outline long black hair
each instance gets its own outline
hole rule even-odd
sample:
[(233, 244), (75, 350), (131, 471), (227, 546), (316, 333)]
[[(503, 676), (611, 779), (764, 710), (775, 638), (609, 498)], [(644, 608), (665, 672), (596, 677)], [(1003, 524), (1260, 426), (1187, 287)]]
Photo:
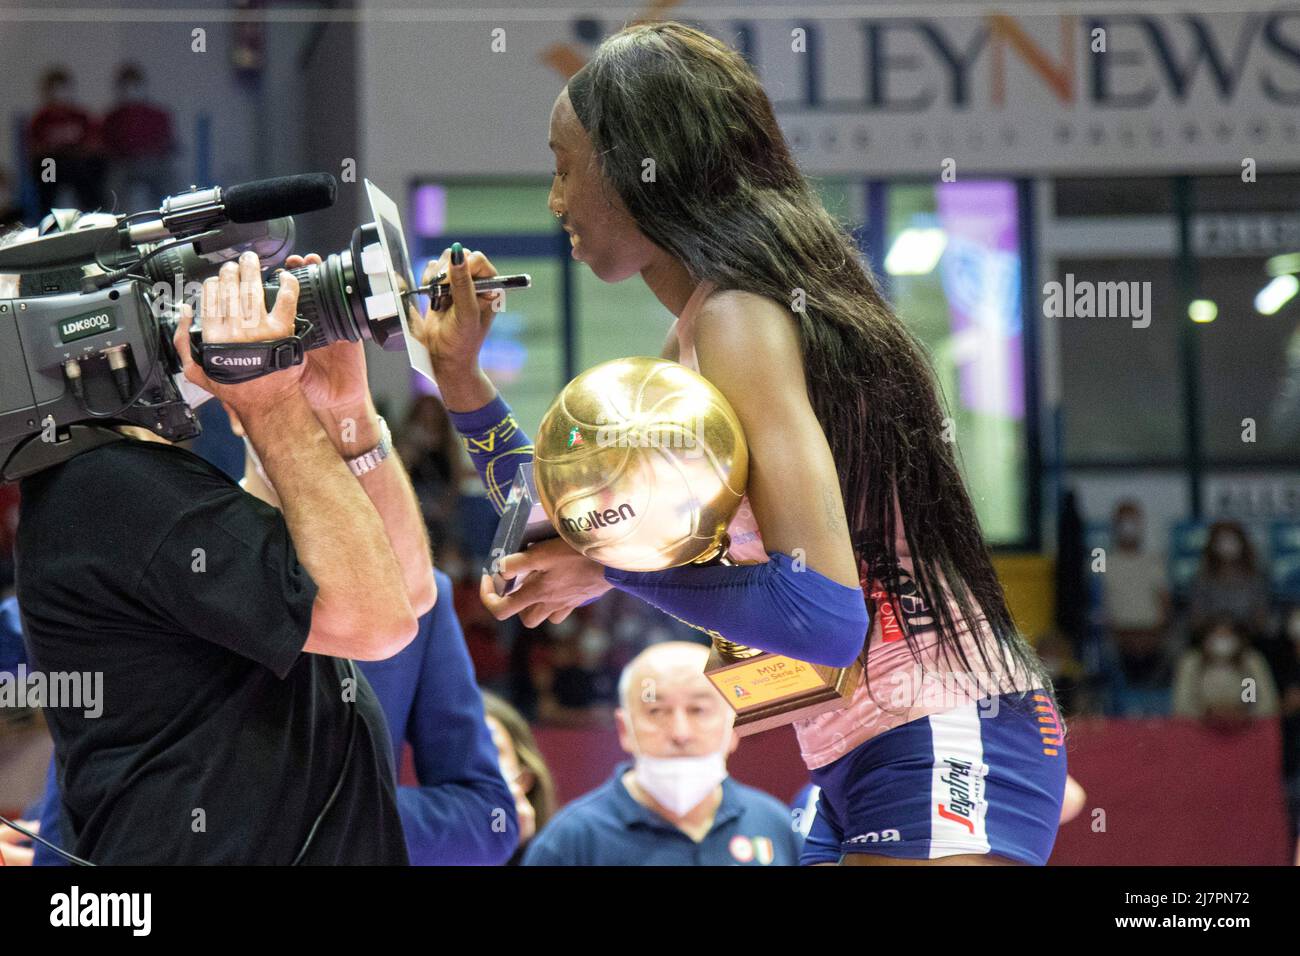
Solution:
[[(1050, 679), (1014, 624), (955, 458), (939, 397), (939, 385), (923, 347), (885, 302), (849, 233), (829, 213), (794, 161), (758, 78), (739, 54), (704, 32), (671, 21), (630, 26), (606, 39), (568, 87), (575, 111), (590, 136), (602, 172), (647, 237), (682, 262), (697, 281), (710, 280), (723, 290), (743, 290), (777, 301), (795, 314), (810, 399), (836, 463), (854, 549), (866, 582), (881, 581), (895, 608), (899, 607), (898, 519), (914, 562), (916, 590), (934, 614), (943, 659), (955, 654), (965, 672), (973, 671), (959, 637), (963, 624), (979, 635), (986, 620), (996, 647), (977, 641), (984, 674), (1030, 673), (1039, 687), (1050, 688)], [(907, 643), (916, 656), (919, 638), (904, 621)], [(647, 159), (654, 160), (654, 176), (646, 177)]]

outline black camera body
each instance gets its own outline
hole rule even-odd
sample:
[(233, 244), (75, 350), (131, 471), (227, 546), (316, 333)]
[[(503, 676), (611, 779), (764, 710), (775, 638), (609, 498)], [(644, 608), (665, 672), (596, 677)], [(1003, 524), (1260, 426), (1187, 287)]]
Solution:
[[(405, 348), (404, 329), (414, 285), (403, 237), (390, 200), (367, 182), (372, 208), (394, 212), (356, 229), (347, 249), (293, 271), (301, 284), (295, 335), (275, 342), (204, 345), (198, 308), (202, 281), (245, 250), (255, 250), (264, 269), (281, 265), (293, 247), (293, 215), (332, 205), (336, 186), (331, 175), (309, 174), (233, 187), (197, 189), (165, 199), (159, 210), (79, 224), (63, 211), (52, 216), (60, 230), (0, 247), (0, 274), (18, 275), (18, 298), (0, 299), (0, 480), (16, 480), (121, 436), (111, 426), (124, 424), (144, 427), (173, 442), (195, 437), (201, 431), (192, 407), (208, 395), (185, 381), (172, 339), (184, 302), (197, 309), (190, 350), (212, 381), (239, 382), (303, 361), (304, 352), (338, 341), (368, 339), (388, 351)], [(279, 290), (275, 281), (263, 284), (268, 308)]]
[(20, 297), (0, 301), (0, 476), (11, 481), (67, 459), (77, 452), (115, 438), (103, 425), (132, 424), (150, 429), (172, 441), (197, 436), (199, 424), (172, 377), (180, 366), (148, 283), (137, 278), (124, 278), (100, 288), (83, 288), (84, 263), (90, 263), (113, 225), (51, 235), (0, 249), (0, 273), (18, 273)]

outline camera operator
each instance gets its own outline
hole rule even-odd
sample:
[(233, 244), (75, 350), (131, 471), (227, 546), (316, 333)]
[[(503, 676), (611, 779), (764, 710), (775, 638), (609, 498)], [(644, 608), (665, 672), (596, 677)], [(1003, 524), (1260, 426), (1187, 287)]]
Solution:
[[(103, 672), (103, 713), (96, 720), (69, 706), (48, 708), (72, 853), (97, 863), (406, 863), (407, 853), (396, 804), (391, 753), (382, 712), (370, 686), (347, 659), (386, 660), (407, 645), (436, 597), (427, 541), (414, 495), (395, 455), (383, 458), (387, 440), (368, 393), (361, 343), (341, 343), (311, 352), (303, 364), (231, 386), (214, 383), (191, 360), (187, 342), (193, 315), (186, 307), (174, 340), (188, 378), (235, 409), (274, 486), (285, 491), (280, 512), (247, 494), (208, 462), (141, 429), (23, 480), (18, 546), (18, 591), (30, 657), (43, 672)], [(257, 256), (249, 252), (204, 283), (201, 306), (206, 342), (258, 341), (281, 338), (292, 331), (299, 285), (289, 272), (268, 315)], [(377, 447), (381, 450), (350, 471), (347, 462)]]

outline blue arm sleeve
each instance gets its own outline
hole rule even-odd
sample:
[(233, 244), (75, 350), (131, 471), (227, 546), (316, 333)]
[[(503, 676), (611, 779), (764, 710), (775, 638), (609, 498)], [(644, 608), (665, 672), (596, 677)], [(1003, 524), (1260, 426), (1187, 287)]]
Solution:
[(688, 566), (653, 572), (629, 572), (606, 568), (605, 580), (692, 626), (734, 642), (818, 664), (842, 667), (850, 665), (861, 651), (870, 623), (864, 596), (859, 588), (842, 585), (808, 568), (795, 570), (790, 556), (774, 551), (767, 563), (735, 566)]
[(449, 412), (450, 418), (479, 474), (488, 492), (488, 498), (498, 514), (502, 513), (513, 478), (520, 464), (533, 458), (534, 448), (531, 440), (520, 428), (509, 406), (499, 395), (480, 409), (463, 413)]
[(398, 787), (398, 803), (412, 865), (499, 865), (508, 860), (517, 847), (519, 834), (514, 799), (500, 772), (497, 752), (486, 723), (482, 701), (460, 627), (451, 603), (451, 581), (439, 572), (439, 603), (435, 606), (432, 636), (424, 648), (418, 684), (405, 735), (413, 750), (416, 775), (420, 785)]

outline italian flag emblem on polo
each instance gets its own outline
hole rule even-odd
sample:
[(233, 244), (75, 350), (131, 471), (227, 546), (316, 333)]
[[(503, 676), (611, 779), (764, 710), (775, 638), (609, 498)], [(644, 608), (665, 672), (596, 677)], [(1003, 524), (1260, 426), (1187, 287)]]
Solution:
[(755, 837), (747, 837), (740, 834), (732, 838), (729, 844), (729, 849), (734, 859), (741, 863), (748, 863), (756, 861), (762, 865), (770, 865), (774, 859), (774, 847), (770, 838), (761, 836)]
[(580, 431), (579, 426), (574, 425), (571, 429), (568, 435), (568, 447), (572, 448), (576, 446), (586, 444)]

